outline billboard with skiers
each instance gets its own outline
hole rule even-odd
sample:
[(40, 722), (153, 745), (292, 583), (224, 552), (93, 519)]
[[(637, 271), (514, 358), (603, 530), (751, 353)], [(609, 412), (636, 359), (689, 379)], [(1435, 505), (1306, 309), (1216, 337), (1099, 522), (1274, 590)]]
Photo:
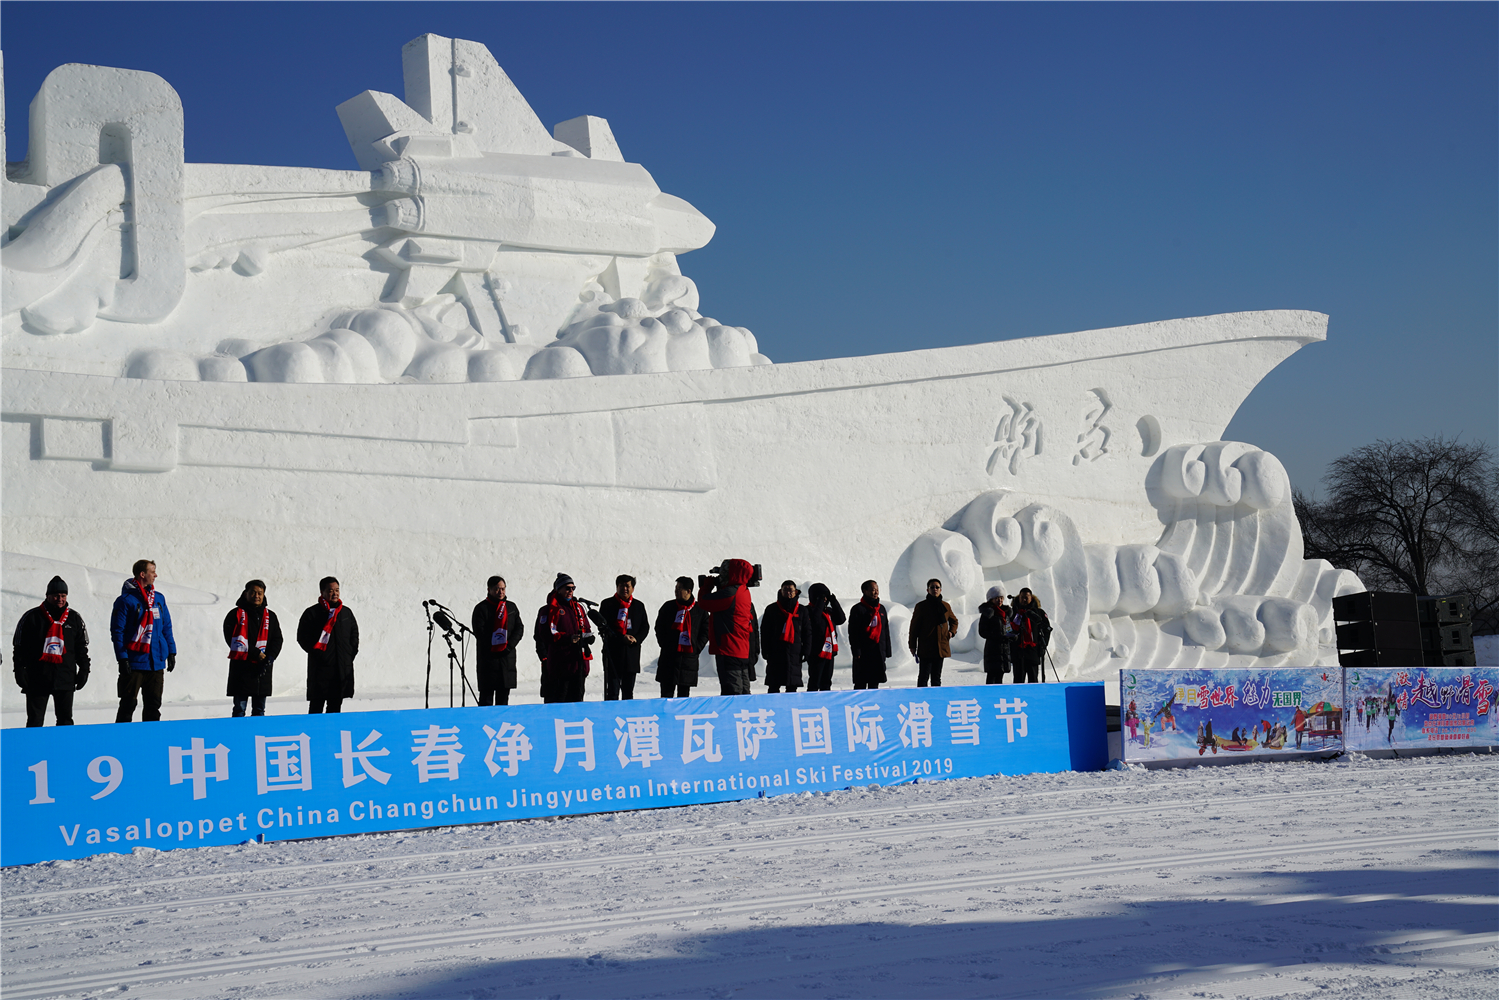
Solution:
[(1126, 762), (1314, 754), (1342, 750), (1344, 719), (1341, 670), (1337, 668), (1120, 671), (1122, 751)]
[(1423, 749), (1499, 745), (1499, 729), (1494, 702), (1499, 680), (1499, 667), (1416, 667), (1399, 669), (1347, 668), (1344, 672), (1349, 716), (1345, 744), (1348, 750)]

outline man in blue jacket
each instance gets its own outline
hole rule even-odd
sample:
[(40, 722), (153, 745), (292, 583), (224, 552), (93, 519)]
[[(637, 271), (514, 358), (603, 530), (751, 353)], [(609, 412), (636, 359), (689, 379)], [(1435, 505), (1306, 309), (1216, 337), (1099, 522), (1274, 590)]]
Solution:
[(119, 670), (118, 694), (121, 699), (115, 722), (131, 722), (139, 696), (143, 701), (142, 721), (159, 721), (163, 690), (164, 670), (169, 672), (175, 669), (176, 646), (169, 611), (163, 597), (155, 591), (156, 564), (143, 558), (133, 565), (133, 578), (123, 583), (121, 595), (114, 603), (110, 621), (111, 638)]

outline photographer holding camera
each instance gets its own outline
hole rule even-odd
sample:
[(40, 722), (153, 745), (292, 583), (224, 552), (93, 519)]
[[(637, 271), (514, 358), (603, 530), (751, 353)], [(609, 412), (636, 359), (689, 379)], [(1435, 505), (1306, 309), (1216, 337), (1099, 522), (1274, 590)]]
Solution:
[(535, 633), (538, 655), (542, 662), (542, 694), (544, 703), (584, 701), (585, 686), (592, 658), (591, 647), (595, 640), (584, 605), (576, 598), (574, 581), (566, 573), (559, 573), (547, 602), (539, 611)]
[(699, 602), (710, 615), (710, 652), (714, 655), (723, 695), (750, 694), (750, 682), (754, 679), (754, 663), (759, 659), (759, 639), (755, 612), (748, 588), (760, 583), (760, 568), (742, 559), (727, 559), (709, 575), (699, 575)]

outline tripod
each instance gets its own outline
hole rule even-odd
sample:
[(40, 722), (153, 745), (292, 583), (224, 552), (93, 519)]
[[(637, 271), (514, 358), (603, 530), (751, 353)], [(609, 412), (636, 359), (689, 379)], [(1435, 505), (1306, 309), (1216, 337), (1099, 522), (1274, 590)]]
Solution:
[[(477, 705), (479, 699), (467, 676), (465, 667), (466, 637), (473, 635), (472, 630), (458, 621), (452, 611), (436, 600), (423, 602), (425, 606), (435, 606), (438, 610), (429, 614), (428, 688), (430, 684), (431, 656), (431, 634), (434, 627), (441, 628), (448, 652), (449, 668), (449, 708), (453, 707), (453, 690), (455, 678), (455, 666), (459, 685), (460, 707), (466, 707), (466, 695), (473, 694)], [(455, 638), (458, 642), (458, 648), (453, 647)]]

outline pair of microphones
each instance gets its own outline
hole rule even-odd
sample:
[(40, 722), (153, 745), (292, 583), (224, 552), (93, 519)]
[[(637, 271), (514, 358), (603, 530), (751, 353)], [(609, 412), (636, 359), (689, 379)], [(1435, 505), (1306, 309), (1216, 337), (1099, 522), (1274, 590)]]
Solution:
[(448, 635), (457, 638), (458, 634), (454, 629), (472, 634), (472, 630), (453, 618), (449, 609), (433, 598), (422, 602), (424, 608), (436, 607), (436, 611), (430, 611), (432, 621)]

